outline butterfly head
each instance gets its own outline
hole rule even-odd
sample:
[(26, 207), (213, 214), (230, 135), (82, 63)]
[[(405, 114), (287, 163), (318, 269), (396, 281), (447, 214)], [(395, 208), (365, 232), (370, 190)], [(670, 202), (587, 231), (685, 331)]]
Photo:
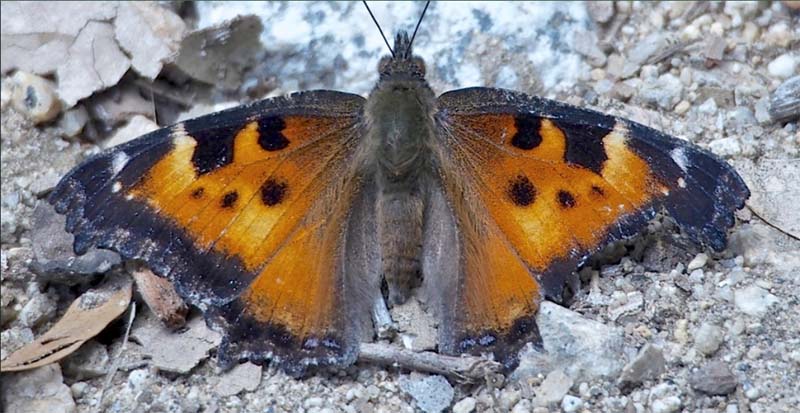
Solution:
[(425, 73), (425, 65), (423, 59), (418, 56), (413, 55), (412, 44), (407, 32), (401, 30), (396, 36), (392, 55), (385, 56), (381, 60), (378, 68), (381, 80), (415, 80), (424, 81)]

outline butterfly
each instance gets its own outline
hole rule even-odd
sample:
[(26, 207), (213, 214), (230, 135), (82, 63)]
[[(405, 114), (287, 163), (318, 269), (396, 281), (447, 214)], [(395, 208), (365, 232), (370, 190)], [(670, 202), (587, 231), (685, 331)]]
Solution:
[(291, 374), (302, 374), (309, 365), (347, 365), (355, 362), (360, 342), (372, 339), (378, 314), (417, 295), (438, 320), (438, 351), (447, 354), (490, 354), (511, 369), (517, 361), (517, 353), (527, 342), (542, 347), (535, 318), (541, 300), (561, 296), (567, 276), (607, 243), (636, 235), (658, 211), (667, 211), (691, 239), (721, 251), (726, 246), (726, 233), (750, 192), (734, 170), (710, 152), (637, 123), (598, 112), (508, 90), (480, 87), (455, 90), (436, 96), (425, 80), (425, 62), (413, 54), (411, 39), (402, 31), (379, 66), (379, 80), (368, 97), (328, 90), (308, 91), (264, 100), (177, 123), (91, 157), (66, 175), (48, 198), (57, 212), (66, 215), (66, 230), (74, 234), (74, 251), (80, 255), (93, 246), (116, 250), (125, 258), (145, 261), (157, 275), (170, 279), (180, 295), (203, 311), (209, 325), (225, 334), (217, 355), (224, 366), (241, 360), (272, 361)]

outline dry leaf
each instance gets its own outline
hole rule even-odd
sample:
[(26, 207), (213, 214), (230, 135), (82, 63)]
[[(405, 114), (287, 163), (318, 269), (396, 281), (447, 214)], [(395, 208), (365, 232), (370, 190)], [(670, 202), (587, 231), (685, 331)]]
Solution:
[(188, 306), (178, 294), (170, 281), (165, 278), (159, 277), (146, 267), (140, 266), (141, 267), (128, 269), (137, 284), (137, 289), (147, 305), (154, 314), (167, 326), (171, 328), (176, 328), (181, 327), (186, 324), (186, 317), (188, 313)]
[(36, 340), (22, 347), (0, 363), (0, 371), (7, 372), (27, 370), (43, 366), (60, 360), (77, 350), (83, 343), (97, 335), (112, 321), (122, 314), (130, 304), (132, 289), (132, 283), (128, 277), (114, 277), (100, 287), (86, 292), (72, 303), (62, 318), (46, 333)]

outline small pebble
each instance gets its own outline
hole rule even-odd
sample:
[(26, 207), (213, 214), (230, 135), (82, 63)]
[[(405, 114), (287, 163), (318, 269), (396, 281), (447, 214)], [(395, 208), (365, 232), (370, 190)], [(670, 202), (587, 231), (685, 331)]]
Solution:
[(719, 348), (722, 342), (723, 342), (724, 334), (723, 330), (719, 327), (710, 323), (704, 323), (694, 332), (694, 347), (701, 353), (707, 356), (713, 355)]
[(36, 293), (23, 307), (19, 313), (18, 318), (23, 326), (33, 328), (44, 322), (50, 320), (56, 311), (56, 303), (45, 294), (40, 293)]
[(506, 410), (510, 410), (521, 398), (521, 392), (511, 389), (504, 389), (501, 394), (498, 401), (501, 409)]
[(771, 306), (779, 302), (778, 298), (764, 289), (755, 285), (751, 285), (734, 292), (734, 303), (736, 308), (743, 313), (755, 317), (760, 317), (766, 314)]
[(580, 410), (583, 406), (583, 402), (580, 398), (570, 395), (566, 395), (563, 399), (561, 405), (563, 411), (567, 413), (572, 413)]
[(469, 413), (474, 411), (476, 407), (476, 398), (468, 397), (461, 400), (454, 405), (452, 409), (453, 413)]
[(677, 411), (681, 408), (682, 402), (680, 398), (676, 396), (672, 396), (661, 399), (656, 400), (651, 404), (652, 413), (672, 413)]
[(697, 109), (699, 113), (707, 115), (711, 115), (716, 113), (717, 109), (717, 104), (713, 98), (709, 98), (700, 105)]
[(70, 388), (73, 398), (78, 399), (80, 399), (86, 392), (89, 386), (86, 382), (82, 382), (81, 381), (73, 383), (70, 387)]
[(588, 12), (590, 16), (595, 22), (603, 24), (609, 22), (614, 15), (614, 2), (610, 1), (592, 1), (586, 3), (586, 7)]
[(532, 405), (530, 400), (528, 399), (522, 399), (515, 405), (511, 412), (514, 413), (530, 413), (532, 410)]
[(37, 124), (44, 123), (54, 119), (59, 113), (61, 109), (61, 103), (55, 93), (55, 88), (52, 82), (39, 76), (25, 72), (20, 71), (15, 73), (12, 78), (13, 86), (11, 102), (15, 109)]
[(779, 56), (769, 63), (767, 68), (770, 75), (783, 79), (788, 78), (796, 74), (797, 64), (798, 66), (798, 58), (791, 54), (787, 53)]
[(753, 401), (758, 399), (761, 395), (759, 389), (756, 387), (751, 387), (745, 391), (745, 395), (749, 400)]
[(142, 368), (140, 369), (134, 370), (129, 374), (128, 379), (128, 384), (135, 393), (141, 390), (146, 384), (150, 378), (150, 374), (147, 368)]
[(708, 261), (708, 256), (704, 253), (700, 253), (693, 259), (688, 263), (687, 268), (687, 272), (690, 272), (696, 269), (703, 268)]
[(59, 128), (64, 137), (74, 137), (82, 132), (89, 119), (88, 111), (86, 109), (82, 104), (65, 112), (62, 116), (58, 123)]
[(690, 109), (691, 105), (687, 100), (683, 100), (677, 104), (674, 109), (675, 114), (683, 115), (684, 114)]
[(308, 409), (315, 407), (320, 407), (324, 404), (324, 400), (320, 397), (311, 397), (306, 399), (303, 403), (303, 408), (304, 406), (307, 410)]
[(725, 363), (720, 361), (711, 361), (692, 374), (689, 379), (689, 383), (693, 389), (711, 395), (725, 395), (733, 393), (736, 389), (738, 384), (736, 378)]
[(688, 327), (688, 320), (684, 319), (678, 319), (675, 324), (675, 329), (673, 335), (678, 342), (682, 344), (686, 344), (689, 340)]

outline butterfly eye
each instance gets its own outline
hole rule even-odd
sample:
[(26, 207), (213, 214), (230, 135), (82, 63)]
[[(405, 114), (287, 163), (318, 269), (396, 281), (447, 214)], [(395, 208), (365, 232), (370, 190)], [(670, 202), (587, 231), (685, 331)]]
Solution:
[(378, 65), (378, 72), (381, 74), (385, 73), (389, 71), (389, 67), (392, 61), (392, 57), (390, 56), (384, 56), (380, 61)]

